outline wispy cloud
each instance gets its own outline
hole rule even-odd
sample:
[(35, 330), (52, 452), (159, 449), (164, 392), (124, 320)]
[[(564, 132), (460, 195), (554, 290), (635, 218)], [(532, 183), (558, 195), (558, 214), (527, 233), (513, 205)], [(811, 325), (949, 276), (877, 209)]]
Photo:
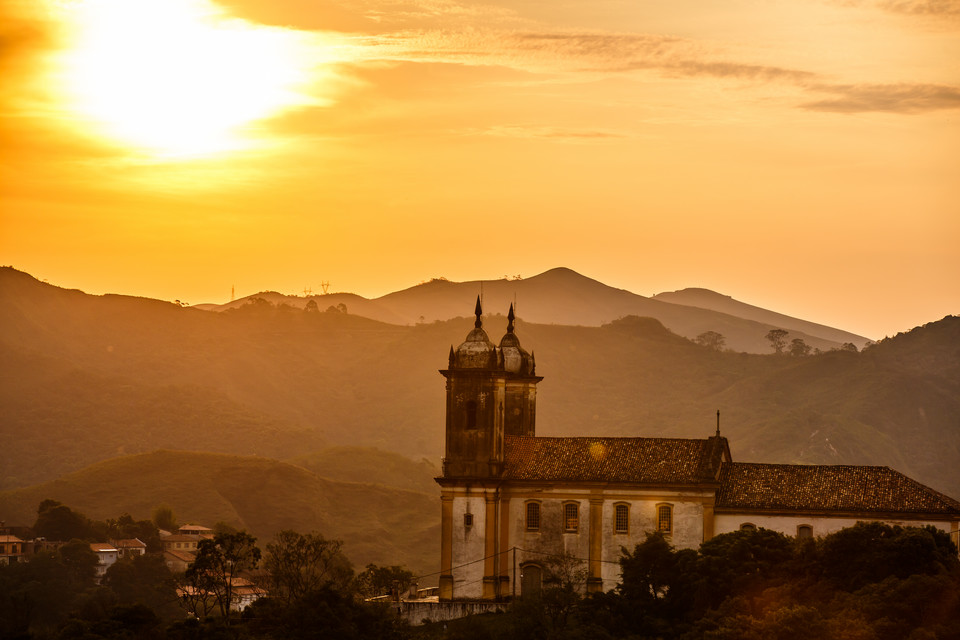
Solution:
[(789, 86), (812, 96), (830, 96), (799, 103), (802, 109), (839, 113), (882, 112), (908, 114), (960, 108), (960, 88), (948, 85), (909, 83), (887, 84), (865, 83), (856, 84), (831, 82), (821, 74), (801, 69), (724, 59), (695, 42), (677, 37), (646, 34), (497, 32), (402, 33), (368, 39), (368, 53), (374, 58), (408, 62), (453, 63), (467, 65), (493, 65), (536, 73), (567, 74), (610, 74), (643, 71), (658, 73), (665, 77), (709, 77), (725, 80), (733, 80), (760, 85), (776, 83)]
[(882, 0), (876, 3), (879, 8), (886, 11), (903, 14), (942, 17), (960, 17), (960, 1), (956, 0)]
[(836, 84), (838, 85), (816, 85), (809, 88), (813, 91), (832, 94), (836, 97), (805, 103), (802, 107), (811, 110), (844, 113), (873, 112), (882, 112), (910, 114), (939, 110), (960, 108), (960, 88), (951, 86), (928, 84), (872, 84), (850, 85)]
[(956, 26), (955, 19), (960, 19), (960, 0), (833, 0), (832, 4), (852, 8), (868, 8), (905, 16), (936, 18), (942, 20), (949, 19), (951, 25)]

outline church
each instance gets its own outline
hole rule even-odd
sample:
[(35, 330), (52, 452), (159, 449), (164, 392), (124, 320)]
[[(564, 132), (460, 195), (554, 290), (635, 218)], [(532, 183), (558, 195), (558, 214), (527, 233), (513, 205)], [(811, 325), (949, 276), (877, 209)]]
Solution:
[(477, 298), (475, 327), (457, 348), (450, 347), (448, 367), (439, 372), (446, 378), (445, 452), (440, 483), (442, 504), (440, 600), (498, 600), (538, 592), (548, 570), (560, 563), (574, 564), (586, 577), (587, 592), (612, 590), (619, 581), (621, 548), (631, 549), (651, 532), (660, 532), (675, 548), (695, 548), (713, 536), (746, 528), (765, 528), (800, 537), (822, 536), (864, 520), (912, 526), (931, 525), (949, 533), (955, 542), (960, 528), (960, 503), (889, 468), (871, 466), (734, 463), (726, 437), (717, 432), (702, 439), (625, 437), (538, 437), (535, 430), (537, 377), (535, 358), (522, 347), (515, 331), (513, 306), (509, 310), (507, 331), (496, 346), (483, 329), (481, 301)]

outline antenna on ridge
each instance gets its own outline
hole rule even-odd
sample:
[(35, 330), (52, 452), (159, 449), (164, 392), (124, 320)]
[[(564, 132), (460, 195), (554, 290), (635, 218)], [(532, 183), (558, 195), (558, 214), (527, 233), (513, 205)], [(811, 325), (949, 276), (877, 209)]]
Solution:
[(329, 292), (328, 291), (330, 284), (328, 281), (324, 281), (320, 283), (323, 291), (324, 296), (325, 295)]
[(232, 285), (231, 288), (231, 302), (235, 300), (235, 285)]
[(718, 408), (717, 413), (717, 420), (716, 433), (716, 437), (720, 437), (720, 411)]

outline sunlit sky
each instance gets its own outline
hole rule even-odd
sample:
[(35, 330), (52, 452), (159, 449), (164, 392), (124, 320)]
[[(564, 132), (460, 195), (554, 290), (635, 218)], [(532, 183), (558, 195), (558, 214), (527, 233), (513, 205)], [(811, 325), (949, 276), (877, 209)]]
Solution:
[(293, 294), (329, 281), (330, 289), (374, 297), (436, 277), (460, 281), (534, 275), (559, 265), (643, 296), (688, 287), (707, 287), (746, 302), (877, 338), (960, 312), (960, 0), (580, 0), (1, 0), (0, 115), (0, 261), (61, 286), (190, 302), (220, 302), (267, 289)]

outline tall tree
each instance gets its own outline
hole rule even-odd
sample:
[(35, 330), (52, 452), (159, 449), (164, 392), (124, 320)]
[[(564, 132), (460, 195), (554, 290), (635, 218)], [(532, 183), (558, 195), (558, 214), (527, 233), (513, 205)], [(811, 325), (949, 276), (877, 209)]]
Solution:
[(91, 533), (90, 521), (83, 515), (74, 511), (57, 501), (48, 499), (41, 502), (38, 508), (38, 516), (33, 526), (33, 531), (37, 536), (56, 541), (66, 541), (74, 539), (87, 539)]
[(695, 340), (697, 344), (716, 351), (723, 351), (725, 344), (725, 337), (717, 331), (707, 331), (698, 335)]
[(341, 552), (343, 541), (326, 539), (319, 533), (301, 534), (291, 530), (285, 530), (276, 534), (275, 540), (266, 546), (266, 555), (263, 566), (269, 575), (270, 594), (288, 604), (295, 600), (301, 599), (311, 592), (329, 587), (346, 592), (352, 580), (353, 571), (349, 561)]
[(812, 347), (806, 344), (804, 340), (800, 338), (794, 338), (791, 342), (789, 352), (791, 356), (797, 357), (801, 357), (809, 355), (812, 349)]
[(256, 538), (245, 532), (216, 534), (212, 539), (201, 540), (198, 544), (196, 560), (187, 570), (186, 575), (187, 580), (194, 589), (211, 595), (215, 601), (226, 624), (229, 624), (234, 595), (233, 591), (236, 579), (246, 572), (255, 568), (261, 557), (261, 551), (256, 545)]
[(786, 344), (786, 338), (789, 333), (787, 330), (776, 328), (770, 330), (765, 337), (770, 343), (776, 354), (782, 354)]

